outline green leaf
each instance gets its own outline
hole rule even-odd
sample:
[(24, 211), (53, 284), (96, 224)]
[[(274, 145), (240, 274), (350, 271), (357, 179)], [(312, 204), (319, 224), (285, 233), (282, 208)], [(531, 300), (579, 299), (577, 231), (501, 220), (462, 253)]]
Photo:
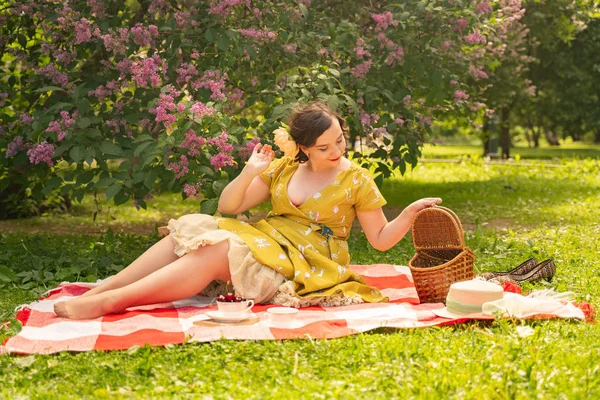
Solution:
[(100, 179), (95, 183), (95, 187), (99, 189), (103, 189), (106, 188), (113, 183), (117, 181), (115, 178), (110, 177), (106, 177), (101, 179)]
[(227, 185), (229, 181), (225, 180), (217, 180), (219, 181), (214, 181), (212, 185), (213, 190), (217, 196), (219, 196)]
[(117, 145), (112, 142), (108, 141), (103, 141), (100, 147), (103, 153), (108, 155), (117, 156), (119, 157), (124, 156), (124, 153), (120, 146)]
[(76, 181), (76, 185), (83, 185), (89, 183), (94, 177), (96, 173), (96, 170), (89, 170), (82, 173), (78, 176)]
[(111, 199), (117, 195), (122, 189), (122, 185), (119, 183), (115, 183), (108, 187), (106, 191), (106, 197), (107, 201)]
[(79, 110), (81, 115), (85, 115), (90, 111), (92, 110), (89, 100), (85, 98), (82, 99), (78, 101), (76, 106), (78, 110)]
[(135, 143), (139, 143), (147, 141), (151, 141), (155, 139), (151, 136), (147, 134), (142, 134), (133, 141)]
[(134, 157), (138, 156), (139, 155), (150, 146), (154, 144), (154, 142), (144, 142), (135, 148), (134, 153)]
[(50, 193), (52, 191), (58, 188), (59, 188), (63, 181), (61, 177), (57, 176), (56, 176), (52, 178), (46, 183), (46, 185), (42, 191), (43, 194), (46, 195)]
[(211, 199), (207, 199), (203, 201), (202, 201), (200, 209), (201, 213), (206, 214), (212, 215), (217, 211), (218, 203), (218, 198), (213, 198)]
[(60, 91), (64, 92), (66, 91), (62, 88), (57, 86), (46, 86), (41, 88), (40, 88), (33, 91), (35, 93), (45, 92), (54, 91)]
[(84, 117), (78, 119), (77, 124), (80, 128), (84, 129), (91, 125), (91, 121), (90, 118)]
[(208, 28), (206, 32), (205, 31), (205, 36), (206, 40), (210, 43), (214, 43), (216, 40), (217, 36), (217, 32), (216, 30), (212, 28)]
[(0, 280), (6, 282), (12, 282), (16, 280), (16, 275), (12, 270), (5, 266), (0, 265)]
[(227, 36), (222, 34), (219, 38), (218, 41), (218, 48), (222, 51), (228, 51), (229, 47), (229, 40)]
[(84, 148), (83, 150), (82, 146), (77, 145), (75, 146), (74, 146), (70, 149), (69, 154), (70, 157), (73, 161), (78, 162), (82, 160), (83, 158), (84, 152)]
[(307, 7), (303, 4), (298, 4), (300, 10), (304, 18), (307, 19), (308, 17), (308, 11)]

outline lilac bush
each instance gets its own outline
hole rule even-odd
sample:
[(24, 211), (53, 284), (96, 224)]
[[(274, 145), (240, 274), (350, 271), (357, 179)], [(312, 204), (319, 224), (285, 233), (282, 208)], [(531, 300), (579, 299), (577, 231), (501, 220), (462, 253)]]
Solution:
[[(361, 163), (377, 163), (378, 183), (394, 169), (415, 165), (431, 125), (441, 117), (457, 114), (478, 118), (490, 111), (482, 97), (492, 70), (487, 65), (503, 61), (495, 52), (503, 45), (496, 31), (521, 8), (520, 1), (437, 0), (402, 2), (343, 2), (331, 0), (264, 1), (244, 0), (179, 1), (167, 0), (76, 0), (67, 2), (49, 1), (6, 1), (0, 10), (2, 74), (0, 82), (0, 204), (9, 209), (6, 199), (29, 188), (32, 197), (40, 199), (54, 191), (80, 201), (86, 193), (103, 193), (117, 205), (129, 202), (145, 208), (153, 190), (176, 190), (187, 196), (203, 197), (202, 212), (214, 213), (218, 196), (226, 183), (235, 177), (256, 143), (272, 143), (271, 132), (285, 120), (293, 103), (318, 100), (327, 102), (347, 116), (352, 137), (369, 135), (382, 138), (382, 148), (361, 156)], [(517, 8), (507, 17), (506, 7)]]

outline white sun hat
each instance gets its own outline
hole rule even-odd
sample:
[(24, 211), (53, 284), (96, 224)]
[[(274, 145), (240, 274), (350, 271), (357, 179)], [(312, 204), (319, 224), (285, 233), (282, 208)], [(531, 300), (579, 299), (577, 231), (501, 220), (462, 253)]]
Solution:
[(432, 310), (436, 315), (445, 318), (453, 319), (462, 318), (474, 314), (482, 314), (482, 304), (502, 299), (504, 294), (502, 286), (481, 280), (475, 279), (455, 283), (450, 286), (446, 301), (446, 307), (438, 310)]

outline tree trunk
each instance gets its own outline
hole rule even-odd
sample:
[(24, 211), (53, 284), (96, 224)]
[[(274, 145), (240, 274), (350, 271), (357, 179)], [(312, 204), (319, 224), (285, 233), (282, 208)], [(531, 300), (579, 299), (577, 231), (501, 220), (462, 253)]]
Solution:
[(504, 106), (501, 111), (500, 132), (499, 138), (499, 142), (502, 152), (502, 158), (507, 160), (510, 156), (510, 125), (509, 121), (510, 113), (510, 109), (508, 106)]
[(599, 128), (595, 131), (594, 142), (595, 144), (599, 144), (600, 142), (600, 128)]
[(485, 123), (484, 121), (483, 129), (484, 135), (482, 139), (483, 147), (483, 157), (487, 156), (489, 154), (489, 150), (491, 134), (489, 131), (489, 119), (485, 117)]
[(545, 129), (544, 128), (545, 137), (548, 142), (551, 146), (559, 146), (560, 144), (559, 140), (556, 134), (556, 133), (549, 131), (551, 130)]
[(534, 128), (532, 137), (533, 135), (534, 148), (539, 148), (540, 144), (539, 142), (540, 136), (540, 128), (538, 127), (536, 128)]

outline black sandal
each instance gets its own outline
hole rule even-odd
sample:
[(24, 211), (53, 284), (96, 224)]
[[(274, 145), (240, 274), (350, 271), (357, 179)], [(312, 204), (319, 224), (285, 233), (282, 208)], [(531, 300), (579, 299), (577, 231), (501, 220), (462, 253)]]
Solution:
[(551, 282), (556, 272), (556, 268), (553, 259), (548, 259), (543, 261), (537, 265), (531, 270), (527, 273), (523, 274), (509, 274), (508, 276), (512, 279), (517, 282), (522, 282), (526, 281), (531, 282), (542, 279), (548, 280), (546, 281)]
[(530, 258), (519, 265), (510, 271), (500, 272), (486, 272), (479, 275), (485, 279), (491, 279), (497, 277), (511, 275), (524, 275), (528, 273), (535, 268), (537, 264), (537, 260), (534, 258)]

